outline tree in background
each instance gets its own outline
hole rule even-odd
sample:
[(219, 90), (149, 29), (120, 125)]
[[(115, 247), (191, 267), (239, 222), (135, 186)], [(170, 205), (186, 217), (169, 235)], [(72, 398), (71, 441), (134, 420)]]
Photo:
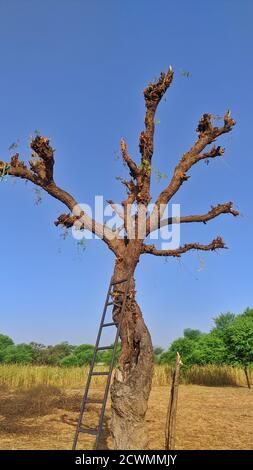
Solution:
[(74, 348), (74, 346), (68, 344), (68, 342), (63, 342), (59, 344), (53, 346), (51, 345), (47, 346), (35, 342), (31, 342), (30, 345), (32, 349), (33, 361), (35, 364), (42, 365), (58, 365), (62, 359), (71, 354)]
[(223, 338), (218, 335), (214, 330), (209, 333), (203, 334), (198, 338), (194, 341), (192, 353), (190, 359), (191, 364), (201, 365), (212, 364), (221, 365), (226, 363), (227, 359), (227, 352), (226, 347), (224, 343)]
[(33, 342), (31, 342), (30, 345), (32, 349), (33, 361), (33, 363), (38, 365), (42, 365), (46, 364), (45, 357), (45, 353), (46, 347), (44, 344)]
[(91, 363), (93, 355), (94, 347), (95, 346), (87, 344), (83, 344), (74, 348), (74, 349), (72, 353), (73, 354), (67, 355), (60, 361), (60, 365), (64, 367), (74, 366), (78, 366), (87, 365)]
[(3, 348), (4, 350), (6, 347), (14, 344), (13, 340), (8, 336), (6, 335), (0, 334), (0, 352)]
[(214, 319), (215, 327), (208, 333), (202, 333), (201, 331), (188, 328), (184, 330), (184, 336), (173, 341), (168, 350), (160, 356), (160, 363), (174, 363), (176, 353), (179, 352), (184, 366), (215, 364), (217, 365), (230, 364), (228, 349), (224, 339), (226, 328), (233, 323), (236, 316), (233, 314), (228, 313), (226, 314), (222, 314)]
[(243, 315), (248, 317), (253, 318), (253, 309), (252, 309), (248, 307), (249, 308), (246, 308), (243, 314)]
[[(206, 223), (222, 214), (238, 215), (238, 211), (234, 210), (231, 201), (213, 206), (204, 214), (186, 215), (176, 219), (163, 217), (167, 205), (190, 177), (189, 172), (193, 166), (200, 162), (208, 162), (223, 155), (224, 149), (219, 145), (215, 145), (215, 141), (223, 135), (230, 132), (235, 124), (229, 111), (225, 114), (223, 124), (218, 128), (213, 122), (213, 115), (206, 113), (202, 116), (197, 126), (197, 138), (193, 145), (185, 152), (172, 173), (169, 183), (161, 192), (155, 202), (153, 209), (150, 214), (149, 205), (152, 198), (151, 191), (151, 181), (154, 146), (155, 118), (157, 107), (173, 80), (173, 72), (171, 66), (167, 73), (162, 73), (154, 83), (150, 83), (144, 90), (145, 110), (144, 128), (139, 137), (139, 147), (140, 157), (137, 162), (130, 156), (124, 139), (121, 140), (121, 150), (123, 162), (129, 170), (129, 179), (121, 181), (128, 192), (118, 211), (123, 222), (122, 228), (114, 230), (94, 220), (78, 206), (76, 199), (56, 183), (54, 172), (54, 151), (48, 138), (38, 135), (31, 141), (32, 157), (28, 164), (21, 160), (18, 153), (14, 154), (9, 162), (4, 161), (0, 162), (0, 172), (2, 176), (8, 175), (29, 181), (63, 203), (70, 212), (59, 216), (55, 224), (69, 228), (77, 224), (80, 229), (87, 229), (100, 238), (111, 251), (115, 260), (113, 279), (117, 281), (130, 277), (130, 288), (120, 335), (122, 347), (118, 366), (111, 389), (112, 417), (112, 429), (115, 449), (145, 449), (147, 444), (147, 433), (145, 427), (145, 417), (152, 380), (154, 357), (151, 339), (136, 298), (134, 275), (138, 263), (143, 255), (151, 255), (161, 257), (178, 257), (191, 250), (214, 251), (226, 247), (220, 235), (205, 245), (195, 242), (188, 243), (176, 249), (160, 249), (156, 246), (145, 242), (151, 233), (174, 223)], [(113, 310), (113, 320), (117, 323), (120, 310), (116, 305)], [(113, 201), (108, 202), (115, 208)]]
[(247, 308), (243, 313), (239, 315), (229, 312), (221, 314), (214, 319), (215, 327), (208, 333), (202, 333), (198, 330), (184, 329), (184, 336), (173, 341), (168, 350), (160, 355), (159, 359), (159, 363), (164, 364), (168, 363), (173, 365), (175, 358), (176, 352), (180, 352), (184, 366), (215, 364), (216, 365), (230, 365), (243, 368), (246, 378), (248, 387), (250, 388), (250, 382), (248, 369), (253, 363), (253, 309)]
[(31, 363), (33, 359), (32, 354), (32, 348), (28, 345), (23, 343), (21, 344), (15, 345), (13, 340), (7, 335), (0, 334), (0, 362), (7, 363), (21, 363), (26, 364)]
[(196, 329), (186, 328), (188, 329), (184, 329), (184, 337), (189, 339), (191, 340), (195, 340), (199, 338), (202, 334), (202, 332), (200, 330)]
[(173, 341), (169, 348), (167, 352), (163, 352), (160, 357), (160, 363), (163, 364), (167, 363), (174, 364), (176, 355), (177, 351), (182, 358), (183, 364), (187, 366), (188, 365), (192, 365), (197, 358), (193, 359), (194, 352), (196, 348), (196, 345), (201, 336), (205, 336), (198, 330), (188, 328), (184, 330), (184, 336), (177, 339)]
[(215, 324), (216, 329), (220, 331), (220, 332), (224, 331), (225, 328), (233, 323), (234, 320), (236, 315), (230, 312), (226, 312), (228, 313), (221, 314), (213, 319)]
[[(75, 347), (71, 355), (68, 355), (62, 359), (59, 363), (60, 366), (64, 367), (81, 366), (90, 364), (92, 360), (94, 349), (93, 345), (84, 344), (79, 346)], [(112, 349), (107, 351), (100, 351), (96, 356), (96, 363), (106, 364), (109, 365), (112, 359)], [(120, 353), (121, 349), (121, 345), (118, 343), (115, 356), (116, 361), (117, 363)]]
[(31, 346), (27, 344), (20, 344), (16, 345), (12, 344), (3, 349), (2, 354), (2, 362), (7, 363), (7, 364), (12, 363), (27, 364), (32, 363), (33, 359)]
[(154, 360), (155, 364), (159, 364), (160, 363), (160, 359), (162, 354), (164, 350), (162, 347), (158, 346), (157, 346), (153, 348), (154, 356)]
[(5, 353), (5, 349), (10, 346), (14, 345), (14, 343), (12, 339), (10, 337), (6, 335), (0, 334), (0, 363), (3, 362), (4, 362)]
[(246, 310), (244, 314), (237, 316), (231, 324), (227, 326), (224, 332), (224, 340), (228, 353), (228, 361), (233, 365), (239, 366), (243, 367), (245, 374), (247, 382), (248, 388), (252, 388), (251, 387), (248, 371), (248, 367), (253, 363), (253, 311), (250, 312)]
[[(31, 363), (35, 365), (42, 365), (68, 367), (78, 367), (88, 365), (90, 364), (93, 356), (94, 346), (89, 344), (82, 344), (78, 346), (72, 346), (67, 342), (63, 342), (59, 344), (46, 346), (43, 344), (32, 342), (28, 344), (23, 343), (18, 345), (15, 345), (12, 339), (5, 335), (0, 334), (0, 362), (5, 363)], [(95, 362), (107, 365), (111, 363), (112, 355), (112, 350), (98, 352)], [(121, 350), (121, 344), (119, 343), (116, 350), (115, 358), (117, 363)], [(163, 348), (157, 348), (157, 355)]]

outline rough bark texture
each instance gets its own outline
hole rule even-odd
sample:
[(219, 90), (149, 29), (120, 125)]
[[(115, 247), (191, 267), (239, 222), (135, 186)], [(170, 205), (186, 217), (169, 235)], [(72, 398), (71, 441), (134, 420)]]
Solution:
[[(153, 365), (153, 349), (150, 335), (142, 317), (141, 311), (135, 299), (135, 284), (133, 276), (131, 276), (130, 288), (120, 334), (121, 340), (122, 350), (115, 376), (111, 389), (112, 415), (112, 431), (115, 449), (144, 449), (147, 447), (148, 437), (145, 424), (145, 418), (152, 381)], [(117, 260), (115, 267), (114, 276), (115, 280), (122, 279), (135, 269), (136, 261), (132, 256), (128, 256), (127, 259)], [(114, 320), (117, 320), (117, 308), (115, 308), (113, 314)]]

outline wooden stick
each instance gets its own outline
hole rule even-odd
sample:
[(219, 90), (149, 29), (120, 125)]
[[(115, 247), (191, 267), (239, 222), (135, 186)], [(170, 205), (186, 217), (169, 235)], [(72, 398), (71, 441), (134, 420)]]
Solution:
[(176, 362), (175, 369), (173, 373), (172, 383), (171, 387), (169, 404), (168, 408), (166, 421), (165, 438), (165, 450), (173, 450), (175, 443), (175, 436), (176, 416), (177, 408), (178, 394), (180, 367), (182, 364), (180, 355), (177, 351), (176, 358)]
[(250, 390), (251, 388), (251, 387), (248, 371), (248, 369), (245, 365), (244, 370), (247, 382), (247, 385)]

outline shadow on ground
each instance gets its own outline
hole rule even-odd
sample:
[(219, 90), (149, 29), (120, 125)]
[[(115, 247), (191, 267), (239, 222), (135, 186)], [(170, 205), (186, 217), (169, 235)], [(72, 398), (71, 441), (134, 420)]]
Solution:
[[(0, 432), (7, 434), (21, 435), (42, 434), (46, 435), (49, 432), (45, 426), (44, 430), (37, 418), (50, 415), (51, 416), (51, 423), (56, 423), (60, 420), (64, 425), (69, 427), (69, 434), (74, 436), (76, 426), (82, 398), (81, 393), (68, 394), (54, 386), (39, 385), (29, 389), (24, 388), (19, 390), (11, 391), (6, 386), (0, 385), (1, 398), (0, 415)], [(97, 427), (99, 418), (99, 406), (95, 405), (88, 405), (86, 410), (89, 421), (89, 427)], [(103, 424), (103, 431), (100, 440), (100, 448), (104, 449), (108, 449), (108, 440), (110, 435), (109, 424), (110, 420), (106, 415)], [(58, 411), (64, 410), (64, 414), (54, 415)], [(71, 415), (72, 411), (73, 417)]]

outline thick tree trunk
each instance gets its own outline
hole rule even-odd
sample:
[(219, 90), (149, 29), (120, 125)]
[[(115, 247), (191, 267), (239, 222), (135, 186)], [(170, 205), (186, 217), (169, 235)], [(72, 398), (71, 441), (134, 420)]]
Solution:
[[(118, 366), (111, 389), (112, 417), (112, 431), (115, 449), (147, 449), (148, 437), (145, 424), (145, 419), (151, 387), (153, 370), (153, 349), (150, 335), (142, 317), (141, 311), (135, 299), (135, 285), (133, 276), (131, 276), (130, 288), (120, 334), (122, 350)], [(132, 271), (133, 272), (137, 262), (129, 257), (130, 259), (121, 259), (116, 261), (114, 276), (115, 280), (122, 279)], [(117, 320), (117, 309), (115, 308), (113, 314), (114, 320)]]

